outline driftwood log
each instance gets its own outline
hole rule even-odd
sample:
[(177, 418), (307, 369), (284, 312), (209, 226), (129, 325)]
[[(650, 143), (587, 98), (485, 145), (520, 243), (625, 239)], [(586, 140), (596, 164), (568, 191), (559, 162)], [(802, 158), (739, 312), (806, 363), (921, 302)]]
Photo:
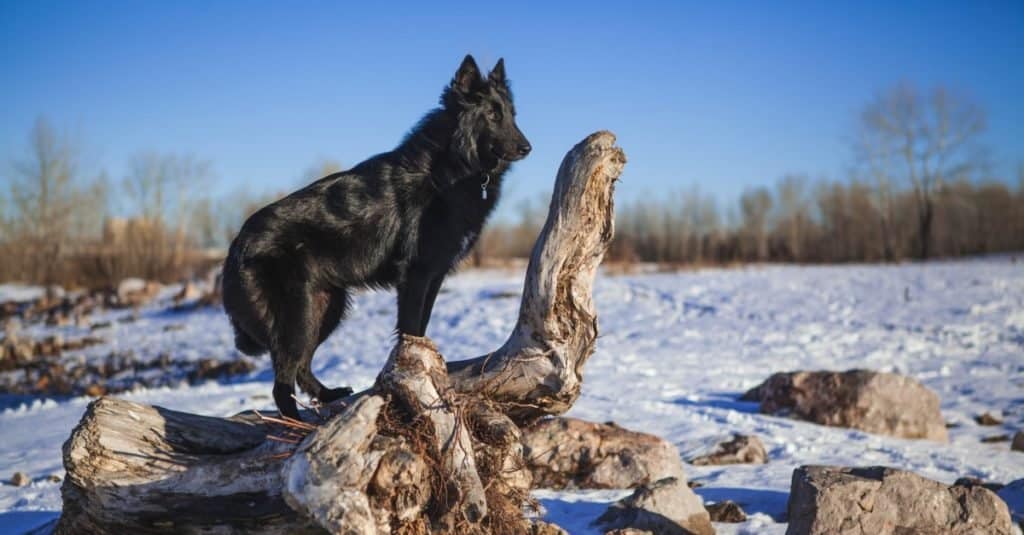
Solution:
[(494, 352), (474, 359), (446, 364), (434, 343), (425, 338), (401, 337), (373, 387), (331, 407), (333, 415), (317, 423), (284, 422), (249, 413), (225, 419), (193, 415), (106, 397), (91, 404), (62, 450), (67, 474), (62, 490), (64, 505), (56, 533), (256, 533), (543, 533), (561, 530), (523, 516), (532, 479), (523, 457), (522, 428), (545, 416), (565, 413), (580, 395), (583, 366), (592, 353), (598, 332), (592, 293), (593, 279), (613, 234), (613, 189), (626, 161), (611, 132), (597, 132), (568, 152), (558, 172), (547, 220), (529, 261), (518, 322), (506, 342)]

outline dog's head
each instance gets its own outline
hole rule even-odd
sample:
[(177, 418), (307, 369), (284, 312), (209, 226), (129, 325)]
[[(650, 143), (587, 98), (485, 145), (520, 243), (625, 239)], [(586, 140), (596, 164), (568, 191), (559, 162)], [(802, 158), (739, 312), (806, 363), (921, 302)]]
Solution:
[(467, 55), (442, 96), (442, 104), (445, 110), (456, 118), (458, 126), (452, 140), (452, 149), (461, 155), (470, 169), (489, 171), (525, 157), (531, 150), (531, 145), (515, 122), (515, 109), (506, 77), (503, 59), (499, 59), (485, 81), (472, 56)]

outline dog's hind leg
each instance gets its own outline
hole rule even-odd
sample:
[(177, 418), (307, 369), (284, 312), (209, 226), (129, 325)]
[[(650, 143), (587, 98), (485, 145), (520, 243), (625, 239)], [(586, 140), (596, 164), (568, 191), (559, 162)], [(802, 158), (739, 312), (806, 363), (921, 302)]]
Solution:
[(300, 419), (296, 402), (294, 398), (295, 392), (294, 384), (297, 372), (297, 366), (290, 362), (282, 355), (272, 350), (271, 356), (273, 363), (275, 378), (273, 389), (273, 397), (280, 413), (283, 416), (295, 419)]
[[(318, 331), (316, 347), (323, 343), (336, 328), (347, 312), (349, 301), (349, 296), (347, 290), (343, 288), (338, 288), (330, 292), (319, 295), (318, 299), (324, 300), (322, 306), (314, 306), (315, 311), (322, 311)], [(297, 379), (300, 388), (308, 394), (316, 398), (321, 402), (326, 403), (348, 396), (354, 391), (350, 387), (329, 388), (322, 384), (312, 373), (311, 363), (313, 356), (313, 351), (299, 364)]]
[(271, 308), (274, 318), (270, 347), (275, 375), (273, 397), (282, 415), (297, 419), (299, 415), (295, 398), (295, 384), (303, 367), (308, 365), (318, 344), (319, 323), (323, 308), (319, 306), (317, 291), (307, 281), (290, 281), (281, 288), (282, 292), (272, 301)]

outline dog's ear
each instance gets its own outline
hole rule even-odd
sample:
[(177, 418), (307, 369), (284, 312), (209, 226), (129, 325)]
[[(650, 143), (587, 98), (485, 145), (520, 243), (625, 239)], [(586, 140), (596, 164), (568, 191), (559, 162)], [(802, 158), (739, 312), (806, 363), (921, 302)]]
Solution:
[(476, 86), (482, 82), (481, 74), (474, 59), (471, 55), (466, 55), (454, 77), (451, 83), (451, 87), (462, 94), (467, 94)]
[(488, 79), (493, 85), (506, 85), (506, 76), (504, 62), (503, 58), (499, 58), (496, 64), (489, 74)]

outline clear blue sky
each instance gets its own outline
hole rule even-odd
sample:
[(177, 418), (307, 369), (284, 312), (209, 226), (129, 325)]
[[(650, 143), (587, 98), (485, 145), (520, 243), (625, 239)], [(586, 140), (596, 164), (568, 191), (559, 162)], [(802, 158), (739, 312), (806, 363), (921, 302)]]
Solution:
[(846, 140), (857, 112), (876, 92), (900, 82), (946, 85), (969, 94), (989, 111), (989, 128), (984, 137), (997, 175), (1014, 183), (1016, 166), (1024, 161), (1024, 2), (857, 2), (843, 7), (834, 2), (652, 3), (477, 2), (457, 5), (428, 2), (169, 2), (5, 1), (0, 4), (0, 157), (5, 163), (25, 152), (27, 132), (40, 114), (85, 143), (88, 166), (120, 180), (133, 153), (146, 150), (192, 154), (212, 161), (218, 178), (208, 189), (218, 195), (243, 187), (258, 191), (294, 189), (302, 171), (320, 158), (332, 158), (346, 166), (393, 147), (422, 114), (431, 108), (464, 54), (471, 51), (486, 69), (503, 55), (515, 90), (520, 125), (536, 149), (510, 176), (505, 214), (518, 202), (548, 190), (561, 155), (585, 134), (604, 127), (616, 133), (630, 160), (618, 195), (626, 199), (696, 186), (730, 204), (747, 185), (770, 184), (787, 172), (842, 178), (852, 158)]

